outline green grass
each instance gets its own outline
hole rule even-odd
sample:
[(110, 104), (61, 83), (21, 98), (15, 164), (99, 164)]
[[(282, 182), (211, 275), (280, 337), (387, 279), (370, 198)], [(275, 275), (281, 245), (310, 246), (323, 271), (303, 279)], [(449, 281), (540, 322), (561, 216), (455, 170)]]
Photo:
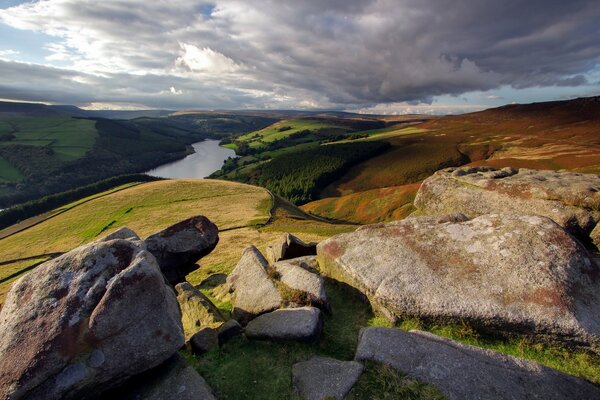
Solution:
[(95, 121), (91, 120), (66, 117), (42, 117), (38, 118), (13, 118), (4, 120), (0, 127), (0, 135), (7, 134), (13, 134), (16, 138), (7, 142), (0, 142), (6, 144), (19, 144), (41, 146), (48, 146), (53, 149), (58, 158), (63, 161), (68, 161), (83, 157), (87, 151), (92, 148), (98, 135), (95, 126)]
[(22, 181), (23, 177), (19, 171), (10, 164), (4, 158), (0, 157), (0, 183), (9, 183)]
[[(264, 145), (287, 137), (292, 134), (306, 130), (315, 131), (321, 129), (339, 129), (340, 133), (344, 132), (346, 129), (338, 125), (319, 120), (307, 119), (290, 119), (288, 120), (280, 121), (266, 128), (243, 135), (236, 138), (237, 140), (247, 142), (251, 148), (260, 148), (266, 146)], [(235, 145), (226, 145), (227, 148), (235, 149)], [(281, 128), (285, 128), (287, 127), (291, 128), (286, 130), (280, 131)]]
[[(296, 362), (304, 361), (315, 355), (327, 356), (345, 360), (353, 359), (360, 329), (375, 320), (369, 305), (365, 303), (352, 291), (335, 283), (328, 282), (326, 286), (333, 313), (325, 316), (324, 328), (320, 341), (314, 344), (294, 343), (276, 343), (264, 341), (253, 341), (241, 338), (232, 341), (202, 357), (194, 356), (184, 351), (185, 356), (207, 381), (216, 392), (219, 399), (300, 399), (293, 391), (291, 369)], [(407, 379), (401, 374), (393, 370), (374, 364), (369, 364), (363, 378), (355, 389), (357, 394), (353, 398), (358, 399), (364, 392), (376, 396), (365, 398), (398, 399), (411, 392), (414, 399), (436, 399), (441, 397), (431, 396), (435, 391), (432, 387)], [(388, 383), (378, 386), (378, 381), (383, 375)]]

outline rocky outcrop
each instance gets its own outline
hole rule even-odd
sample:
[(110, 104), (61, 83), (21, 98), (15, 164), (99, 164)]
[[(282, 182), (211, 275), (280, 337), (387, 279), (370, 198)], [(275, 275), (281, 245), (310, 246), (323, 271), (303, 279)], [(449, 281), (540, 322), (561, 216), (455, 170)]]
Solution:
[(308, 342), (317, 340), (320, 335), (323, 323), (320, 310), (314, 307), (299, 307), (301, 308), (280, 309), (260, 316), (250, 321), (246, 327), (245, 332), (246, 336), (250, 339), (262, 339), (278, 341), (304, 341)]
[(287, 287), (300, 292), (304, 298), (304, 303), (314, 305), (324, 309), (329, 309), (329, 305), (323, 279), (314, 269), (316, 265), (316, 256), (307, 256), (289, 260), (279, 261), (272, 265), (273, 270), (277, 273), (278, 280)]
[(452, 213), (462, 213), (470, 217), (493, 213), (515, 213), (543, 215), (552, 219), (570, 232), (585, 240), (600, 218), (600, 176), (596, 175), (567, 172), (544, 171), (525, 169), (506, 168), (499, 170), (487, 167), (464, 167), (444, 169), (423, 181), (415, 200), (418, 215), (442, 215)]
[(101, 391), (118, 384), (130, 377), (160, 364), (174, 354), (184, 343), (179, 311), (173, 290), (167, 285), (154, 256), (143, 249), (139, 242), (119, 239), (95, 242), (73, 250), (40, 266), (16, 282), (9, 293), (0, 315), (0, 398), (21, 399), (83, 399), (96, 397)]
[(243, 325), (256, 316), (279, 308), (283, 300), (275, 285), (268, 275), (268, 264), (260, 252), (253, 245), (244, 250), (242, 257), (234, 269), (229, 275), (227, 279), (227, 283), (232, 294), (233, 313), (233, 317)]
[(306, 361), (297, 363), (293, 365), (292, 370), (293, 382), (295, 389), (302, 398), (308, 400), (318, 400), (333, 399), (342, 400), (349, 392), (360, 377), (363, 371), (363, 366), (360, 362), (352, 361), (340, 361), (332, 358), (315, 356)]
[(122, 227), (110, 234), (100, 239), (100, 241), (106, 241), (118, 239), (126, 239), (135, 241), (139, 241), (141, 240), (138, 236), (134, 231), (127, 227)]
[(199, 267), (195, 263), (202, 257), (210, 253), (218, 243), (218, 227), (207, 218), (203, 216), (196, 216), (180, 222), (148, 237), (145, 241), (147, 248), (156, 258), (164, 275), (170, 283), (174, 285), (185, 280), (185, 276)]
[(196, 288), (187, 282), (176, 284), (175, 289), (177, 293), (177, 300), (179, 304), (182, 316), (182, 323), (186, 339), (190, 337), (202, 328), (206, 327), (217, 328), (226, 321), (217, 307), (201, 292)]
[(190, 366), (186, 363), (182, 356), (175, 354), (161, 365), (151, 370), (137, 376), (131, 380), (125, 385), (103, 396), (102, 400), (188, 400), (216, 400), (211, 389), (203, 378)]
[(600, 269), (582, 246), (558, 225), (546, 217), (521, 215), (492, 214), (465, 221), (460, 218), (432, 217), (410, 218), (402, 221), (361, 227), (354, 232), (335, 236), (319, 244), (318, 257), (321, 271), (359, 289), (368, 297), (375, 308), (392, 319), (400, 314), (444, 321), (467, 321), (477, 325), (509, 331), (517, 330), (587, 345), (600, 343)]
[(600, 388), (584, 381), (530, 361), (513, 357), (463, 344), (425, 332), (415, 331), (407, 332), (397, 329), (370, 327), (361, 330), (355, 359), (362, 361), (369, 360), (385, 363), (402, 372), (427, 383), (435, 385), (449, 400), (478, 399), (557, 399), (600, 399)]
[(316, 255), (316, 243), (306, 243), (294, 236), (288, 233), (285, 233), (278, 238), (273, 244), (266, 249), (266, 257), (270, 264), (283, 260), (286, 260), (306, 256)]

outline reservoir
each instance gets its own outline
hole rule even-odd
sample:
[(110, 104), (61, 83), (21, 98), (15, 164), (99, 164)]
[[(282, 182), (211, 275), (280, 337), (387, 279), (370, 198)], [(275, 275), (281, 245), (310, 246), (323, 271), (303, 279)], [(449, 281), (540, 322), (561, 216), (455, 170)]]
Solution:
[(204, 178), (221, 168), (225, 160), (229, 157), (236, 157), (235, 151), (219, 146), (219, 140), (205, 140), (192, 145), (196, 153), (191, 154), (180, 160), (160, 166), (156, 168), (146, 172), (146, 174), (157, 177), (174, 179), (181, 178)]

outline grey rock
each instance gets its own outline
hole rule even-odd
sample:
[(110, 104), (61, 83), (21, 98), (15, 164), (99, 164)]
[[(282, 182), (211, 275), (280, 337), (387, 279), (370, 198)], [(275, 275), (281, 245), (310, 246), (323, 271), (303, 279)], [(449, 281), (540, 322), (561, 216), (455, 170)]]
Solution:
[(340, 361), (332, 358), (315, 356), (307, 361), (294, 364), (292, 368), (293, 383), (296, 391), (301, 395), (303, 399), (309, 400), (342, 399), (346, 396), (360, 377), (363, 371), (363, 366), (360, 362), (352, 361)]
[(410, 376), (435, 386), (450, 400), (479, 399), (493, 400), (506, 399), (514, 400), (527, 399), (600, 399), (600, 388), (580, 379), (559, 372), (531, 361), (504, 355), (500, 353), (463, 344), (425, 332), (417, 331), (406, 332), (399, 329), (369, 327), (361, 330), (355, 359), (361, 361), (370, 360), (384, 363)]
[(114, 232), (100, 239), (99, 241), (108, 241), (118, 239), (128, 239), (134, 241), (139, 241), (141, 240), (137, 234), (134, 231), (127, 227), (122, 227)]
[(218, 337), (219, 345), (222, 345), (230, 340), (243, 334), (243, 328), (236, 320), (232, 319), (222, 325), (218, 330)]
[(271, 246), (267, 247), (266, 252), (267, 259), (271, 265), (272, 264), (278, 261), (296, 258), (306, 256), (316, 255), (316, 243), (306, 243), (294, 236), (288, 233), (285, 233), (278, 238)]
[(440, 222), (438, 217), (410, 218), (392, 223), (363, 226), (354, 232), (335, 236), (319, 244), (318, 249), (319, 266), (323, 273), (358, 289), (369, 298), (374, 308), (391, 319), (406, 315), (446, 321), (466, 321), (475, 325), (512, 332), (516, 330), (535, 335), (548, 335), (557, 340), (586, 345), (600, 344), (600, 270), (580, 243), (549, 218), (539, 216), (490, 214), (464, 222)]
[(323, 278), (313, 269), (316, 264), (316, 256), (307, 256), (288, 260), (277, 262), (271, 266), (276, 271), (279, 281), (289, 288), (302, 292), (307, 299), (306, 303), (312, 305), (328, 310), (329, 304), (325, 288)]
[(219, 309), (215, 306), (209, 298), (188, 282), (176, 284), (175, 289), (177, 293), (177, 300), (179, 304), (182, 316), (182, 323), (186, 340), (202, 328), (206, 327), (217, 328), (225, 322), (225, 320)]
[(204, 216), (197, 216), (182, 221), (148, 237), (145, 241), (148, 249), (156, 258), (164, 275), (170, 283), (174, 285), (185, 280), (185, 276), (199, 267), (195, 263), (201, 258), (211, 252), (216, 246), (219, 239), (217, 226)]
[(164, 363), (153, 369), (137, 376), (133, 378), (121, 387), (110, 392), (103, 396), (101, 400), (217, 400), (211, 389), (206, 382), (196, 371), (196, 370), (187, 364), (183, 357), (176, 353)]
[(0, 398), (21, 399), (83, 399), (90, 398), (134, 375), (160, 364), (180, 348), (184, 342), (179, 311), (174, 292), (166, 283), (154, 256), (132, 241), (118, 239), (105, 242), (94, 242), (76, 249), (43, 264), (20, 279), (12, 286), (0, 315)]
[(210, 328), (203, 328), (197, 332), (190, 338), (189, 342), (189, 346), (191, 350), (194, 354), (201, 355), (219, 347), (219, 341), (218, 337), (217, 330)]
[(227, 279), (229, 290), (233, 293), (232, 297), (233, 311), (233, 318), (243, 325), (256, 316), (279, 308), (282, 302), (282, 299), (275, 285), (268, 275), (268, 264), (262, 255), (253, 245), (245, 249), (240, 260), (233, 271), (229, 275)]
[(600, 175), (595, 175), (578, 173), (506, 168), (501, 170), (486, 167), (478, 168), (447, 168), (437, 172), (423, 182), (415, 199), (418, 215), (442, 215), (452, 213), (462, 213), (472, 218), (480, 215), (494, 213), (515, 213), (543, 215), (552, 219), (570, 232), (585, 240), (600, 218)]
[(250, 321), (246, 327), (245, 332), (246, 336), (250, 339), (261, 339), (278, 341), (303, 341), (310, 342), (318, 339), (321, 332), (323, 323), (321, 313), (319, 309), (314, 307), (301, 307), (297, 308), (281, 309), (260, 316)]

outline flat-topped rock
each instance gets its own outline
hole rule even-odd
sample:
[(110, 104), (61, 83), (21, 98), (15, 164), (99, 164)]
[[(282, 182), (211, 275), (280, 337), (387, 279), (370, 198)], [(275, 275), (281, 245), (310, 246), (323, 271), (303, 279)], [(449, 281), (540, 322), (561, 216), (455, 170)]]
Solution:
[(367, 296), (375, 308), (391, 319), (405, 315), (445, 321), (466, 321), (475, 325), (510, 331), (519, 330), (529, 334), (548, 335), (555, 339), (587, 345), (600, 343), (600, 269), (580, 243), (549, 218), (538, 216), (491, 214), (466, 221), (462, 218), (427, 217), (413, 218), (386, 224), (364, 226), (353, 232), (335, 236), (319, 244), (318, 249), (319, 266), (323, 273), (354, 286)]
[(148, 237), (145, 241), (147, 248), (156, 258), (164, 275), (170, 283), (174, 285), (185, 280), (185, 276), (199, 267), (195, 263), (201, 258), (211, 252), (216, 246), (219, 239), (217, 226), (204, 216), (197, 216), (182, 221)]
[(440, 215), (452, 213), (462, 213), (470, 217), (493, 213), (512, 213), (535, 214), (549, 217), (572, 233), (584, 238), (590, 233), (600, 218), (600, 176), (591, 174), (506, 168), (499, 170), (487, 167), (463, 167), (459, 168), (448, 168), (437, 172), (423, 182), (414, 201), (418, 215)]
[(17, 281), (13, 286), (0, 313), (0, 398), (21, 399), (84, 399), (92, 397), (132, 376), (160, 364), (176, 352), (184, 343), (178, 306), (173, 290), (167, 285), (154, 256), (134, 241), (118, 239), (92, 243), (73, 250), (41, 265)]
[(296, 258), (306, 256), (316, 255), (316, 243), (306, 243), (300, 239), (288, 233), (285, 233), (278, 238), (273, 244), (267, 247), (266, 254), (269, 263), (272, 264), (278, 261)]
[(245, 332), (246, 336), (250, 339), (257, 339), (281, 341), (303, 341), (308, 342), (317, 340), (320, 335), (323, 323), (320, 310), (314, 307), (300, 307), (298, 308), (280, 309), (260, 316), (250, 321), (246, 327)]
[(362, 363), (354, 361), (342, 361), (327, 357), (315, 356), (306, 361), (297, 363), (293, 365), (292, 370), (293, 382), (295, 389), (302, 398), (306, 400), (316, 400), (335, 399), (342, 400), (348, 393), (361, 376), (364, 368)]
[(370, 360), (384, 363), (410, 376), (435, 386), (450, 400), (479, 399), (494, 400), (557, 399), (600, 399), (600, 388), (580, 379), (559, 372), (531, 361), (504, 355), (500, 353), (463, 344), (425, 332), (417, 331), (406, 332), (399, 329), (369, 327), (361, 330), (355, 359), (361, 361)]
[(268, 275), (268, 263), (256, 247), (250, 246), (245, 249), (240, 260), (233, 271), (229, 275), (227, 279), (227, 283), (232, 294), (233, 313), (233, 318), (244, 325), (249, 321), (256, 316), (276, 309), (280, 307), (283, 300), (275, 285)]
[(278, 278), (281, 283), (290, 288), (302, 292), (306, 297), (306, 302), (324, 309), (329, 309), (329, 303), (328, 301), (323, 278), (313, 269), (316, 264), (316, 256), (307, 256), (289, 260), (279, 261), (272, 265), (273, 270), (278, 274)]
[(187, 339), (204, 327), (217, 328), (226, 321), (217, 307), (199, 290), (188, 282), (183, 282), (176, 285), (175, 289), (177, 293), (177, 300), (180, 306), (182, 323), (186, 339)]

